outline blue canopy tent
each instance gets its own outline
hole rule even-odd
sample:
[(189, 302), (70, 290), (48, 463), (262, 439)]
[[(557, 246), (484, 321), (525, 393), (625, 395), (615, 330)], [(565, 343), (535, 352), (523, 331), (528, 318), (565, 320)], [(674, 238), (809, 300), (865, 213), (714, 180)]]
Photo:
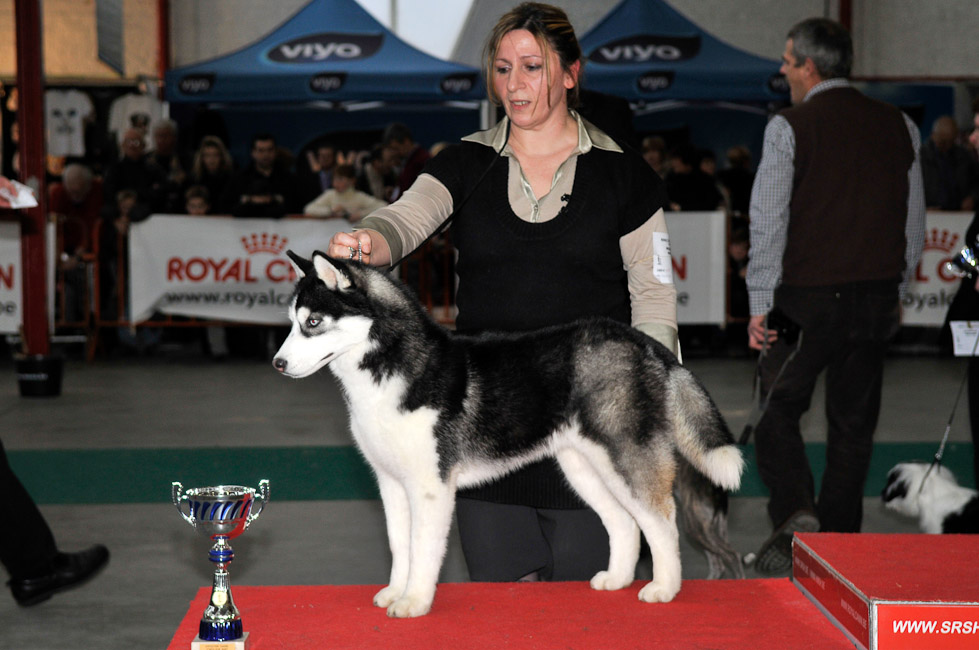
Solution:
[(475, 68), (438, 59), (409, 46), (387, 29), (353, 0), (313, 0), (292, 17), (259, 41), (222, 57), (168, 71), (166, 75), (166, 98), (172, 102), (241, 103), (266, 103), (289, 104), (315, 102), (438, 102), (482, 99), (484, 94), (479, 72)]
[(225, 123), (233, 155), (242, 162), (248, 160), (247, 142), (255, 131), (272, 131), (279, 143), (301, 154), (324, 138), (344, 148), (360, 148), (366, 140), (376, 140), (385, 125), (396, 120), (410, 126), (416, 141), (426, 145), (441, 140), (454, 140), (479, 128), (485, 89), (478, 68), (441, 60), (407, 45), (353, 0), (313, 0), (258, 42), (221, 57), (171, 70), (166, 73), (166, 96), (176, 121), (191, 123), (206, 106), (218, 114)]
[(779, 71), (780, 63), (751, 54), (724, 43), (705, 31), (661, 0), (624, 0), (580, 39), (585, 62), (584, 85), (588, 89), (625, 98), (634, 103), (669, 101), (715, 101), (760, 104), (789, 101), (788, 88)]

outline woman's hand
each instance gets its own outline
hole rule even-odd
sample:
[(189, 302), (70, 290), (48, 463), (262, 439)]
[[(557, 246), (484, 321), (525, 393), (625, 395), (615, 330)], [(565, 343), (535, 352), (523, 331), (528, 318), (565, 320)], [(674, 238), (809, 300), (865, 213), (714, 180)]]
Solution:
[(331, 238), (326, 252), (331, 257), (339, 259), (352, 259), (368, 264), (379, 266), (390, 264), (390, 251), (384, 238), (376, 231), (365, 229), (350, 233), (344, 232), (337, 232)]

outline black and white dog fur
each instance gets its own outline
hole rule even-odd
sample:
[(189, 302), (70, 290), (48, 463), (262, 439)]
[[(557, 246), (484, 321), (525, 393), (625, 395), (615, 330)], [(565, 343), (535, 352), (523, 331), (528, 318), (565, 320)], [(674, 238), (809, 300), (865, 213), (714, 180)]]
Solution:
[(959, 486), (952, 471), (940, 465), (931, 468), (929, 463), (914, 462), (897, 464), (888, 474), (886, 485), (882, 493), (882, 499), (888, 508), (906, 516), (918, 519), (920, 528), (924, 533), (935, 534), (967, 533), (979, 535), (979, 493), (975, 490)]
[(738, 488), (744, 461), (716, 406), (701, 385), (666, 348), (633, 328), (602, 318), (518, 335), (504, 334), (470, 337), (451, 332), (433, 322), (408, 289), (382, 272), (354, 262), (334, 260), (317, 251), (309, 261), (289, 252), (300, 276), (289, 310), (292, 330), (273, 360), (274, 367), (288, 377), (303, 378), (328, 365), (341, 384), (348, 407), (353, 438), (377, 477), (384, 508), (392, 561), (390, 584), (376, 594), (373, 602), (394, 617), (417, 617), (430, 611), (450, 529), (456, 488), (487, 482), (542, 457), (555, 456), (570, 485), (598, 513), (609, 534), (610, 565), (591, 579), (593, 589), (616, 590), (632, 584), (640, 548), (640, 531), (647, 538), (653, 561), (653, 580), (639, 591), (640, 601), (669, 602), (681, 588), (681, 571), (673, 485), (682, 456), (718, 486), (731, 490)]

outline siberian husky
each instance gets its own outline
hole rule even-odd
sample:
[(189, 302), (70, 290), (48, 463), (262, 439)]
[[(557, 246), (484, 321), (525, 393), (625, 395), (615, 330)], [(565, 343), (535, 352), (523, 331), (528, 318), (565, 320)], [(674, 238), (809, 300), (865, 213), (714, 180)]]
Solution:
[(932, 467), (930, 463), (910, 462), (896, 464), (888, 473), (886, 485), (882, 492), (882, 499), (888, 508), (908, 517), (917, 518), (922, 532), (932, 534), (970, 533), (979, 535), (979, 493), (975, 490), (960, 486), (950, 470), (940, 465)]
[(289, 252), (300, 276), (289, 310), (292, 329), (272, 362), (277, 371), (292, 378), (306, 377), (327, 365), (341, 383), (349, 411), (353, 438), (376, 475), (383, 503), (392, 558), (390, 584), (375, 595), (373, 603), (394, 617), (422, 616), (430, 610), (447, 544), (457, 489), (486, 482), (548, 455), (556, 458), (570, 485), (600, 517), (609, 534), (610, 565), (591, 579), (593, 589), (616, 590), (632, 584), (640, 547), (640, 531), (647, 538), (653, 561), (653, 580), (639, 591), (640, 601), (670, 602), (681, 588), (681, 571), (673, 487), (681, 456), (718, 486), (731, 490), (738, 488), (744, 461), (719, 412), (701, 384), (663, 346), (633, 328), (600, 318), (523, 334), (463, 336), (438, 326), (407, 289), (380, 271), (357, 263), (332, 259), (317, 251), (309, 261)]

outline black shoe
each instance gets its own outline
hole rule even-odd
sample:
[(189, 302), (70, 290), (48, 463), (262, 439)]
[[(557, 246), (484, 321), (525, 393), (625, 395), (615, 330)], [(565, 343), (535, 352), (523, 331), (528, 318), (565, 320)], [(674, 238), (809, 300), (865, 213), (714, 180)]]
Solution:
[(52, 572), (41, 576), (17, 580), (11, 580), (8, 584), (17, 603), (22, 606), (31, 606), (47, 600), (55, 593), (78, 586), (90, 578), (107, 564), (109, 557), (108, 548), (99, 544), (78, 553), (58, 553), (54, 559)]
[(795, 532), (817, 532), (819, 528), (819, 521), (815, 514), (809, 511), (798, 511), (777, 528), (759, 550), (755, 562), (756, 571), (766, 575), (773, 576), (786, 574), (792, 569), (792, 540)]

